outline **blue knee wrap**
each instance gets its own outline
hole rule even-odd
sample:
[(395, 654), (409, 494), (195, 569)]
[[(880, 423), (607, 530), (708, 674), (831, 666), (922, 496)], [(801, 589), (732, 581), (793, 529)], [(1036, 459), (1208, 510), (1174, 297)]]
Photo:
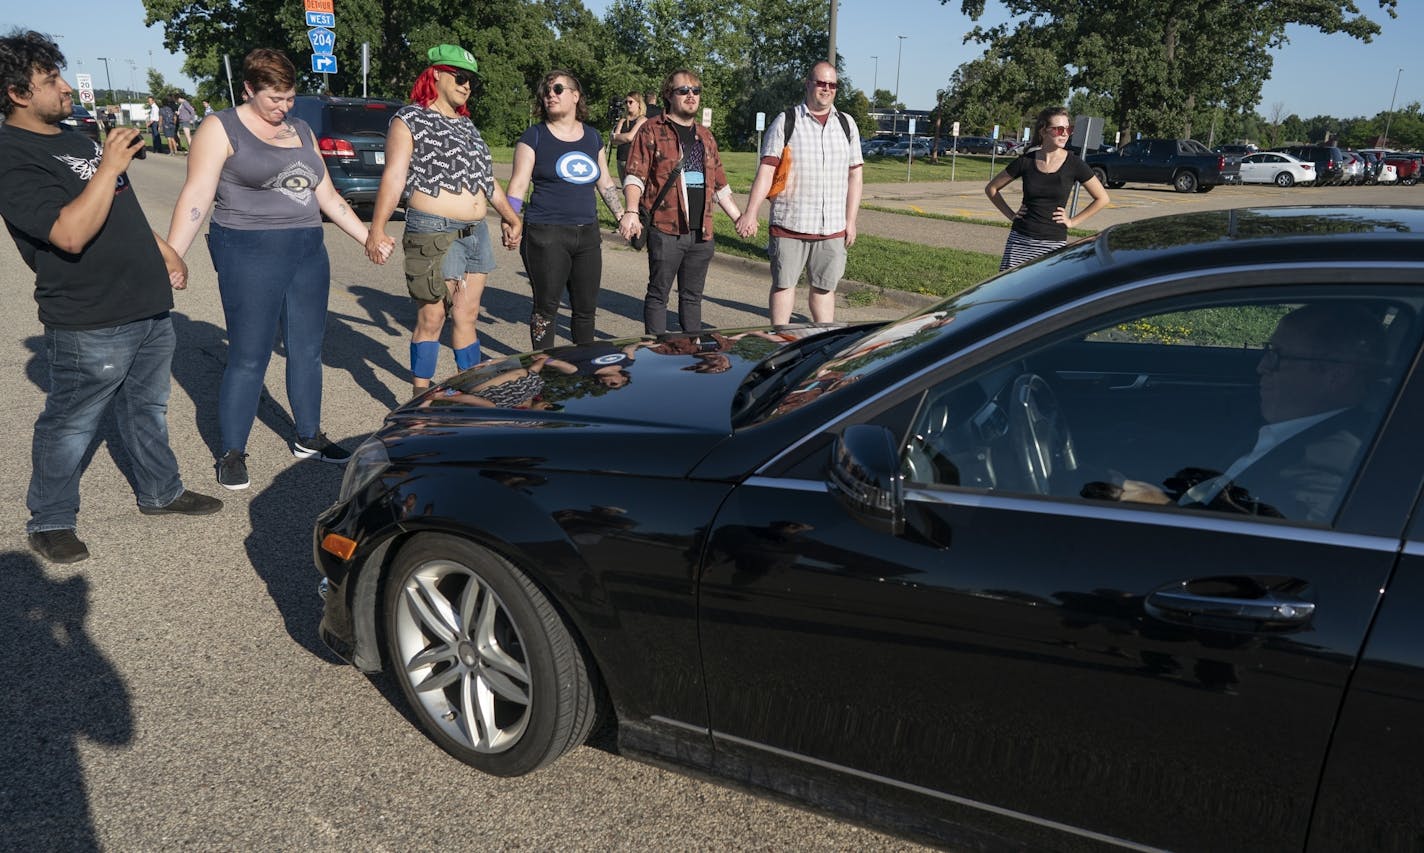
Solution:
[(422, 342), (411, 342), (410, 347), (410, 354), (411, 372), (415, 378), (424, 379), (431, 379), (435, 374), (439, 356), (440, 346), (439, 341), (426, 341)]
[(458, 370), (465, 370), (479, 363), (481, 356), (479, 343), (478, 340), (466, 347), (454, 350), (454, 356)]

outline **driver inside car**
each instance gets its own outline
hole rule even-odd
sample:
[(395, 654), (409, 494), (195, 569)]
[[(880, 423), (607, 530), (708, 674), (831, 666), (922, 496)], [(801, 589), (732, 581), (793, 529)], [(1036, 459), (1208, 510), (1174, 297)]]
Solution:
[(1380, 320), (1362, 306), (1317, 302), (1297, 309), (1281, 318), (1258, 363), (1260, 411), (1264, 421), (1253, 448), (1222, 472), (1188, 467), (1165, 479), (1162, 486), (1128, 478), (1119, 484), (1098, 481), (1085, 484), (1080, 495), (1086, 498), (1189, 507), (1324, 523), (1332, 518), (1348, 481), (1380, 417), (1364, 405), (1383, 376), (1384, 330)]

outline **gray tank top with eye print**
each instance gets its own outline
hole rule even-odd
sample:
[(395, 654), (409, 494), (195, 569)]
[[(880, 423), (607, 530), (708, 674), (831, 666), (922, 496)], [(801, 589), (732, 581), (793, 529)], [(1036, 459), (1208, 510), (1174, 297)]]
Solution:
[(323, 159), (316, 150), (313, 132), (306, 122), (290, 116), (286, 117), (304, 144), (297, 148), (279, 147), (262, 140), (246, 128), (233, 107), (216, 113), (227, 134), (233, 153), (227, 159), (220, 175), (212, 220), (225, 227), (242, 230), (267, 230), (301, 227), (321, 227), (321, 216), (315, 195), (316, 188), (325, 175)]

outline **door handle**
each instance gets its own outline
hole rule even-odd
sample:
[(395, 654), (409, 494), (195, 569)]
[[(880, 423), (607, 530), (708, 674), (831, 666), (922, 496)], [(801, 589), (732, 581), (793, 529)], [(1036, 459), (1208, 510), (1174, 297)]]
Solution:
[[(1187, 581), (1154, 591), (1145, 598), (1144, 606), (1149, 615), (1164, 621), (1196, 627), (1241, 631), (1276, 632), (1296, 631), (1309, 627), (1317, 605), (1295, 593), (1306, 589), (1306, 583), (1298, 581), (1286, 585), (1291, 592), (1281, 591), (1276, 585), (1229, 584), (1237, 588), (1225, 594), (1211, 594), (1190, 589), (1199, 582)], [(1212, 586), (1219, 586), (1222, 579), (1211, 579)]]

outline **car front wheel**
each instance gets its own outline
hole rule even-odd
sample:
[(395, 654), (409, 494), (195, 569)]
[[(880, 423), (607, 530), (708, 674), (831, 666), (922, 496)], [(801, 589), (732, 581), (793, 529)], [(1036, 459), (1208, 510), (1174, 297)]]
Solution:
[(1275, 178), (1275, 183), (1278, 187), (1285, 188), (1291, 187), (1294, 183), (1294, 177), (1288, 172), (1280, 172)]
[(385, 588), (385, 641), (391, 669), (423, 730), (444, 750), (481, 771), (498, 776), (519, 776), (550, 763), (586, 739), (593, 726), (597, 709), (595, 676), (555, 607), (531, 580), (502, 557), (458, 537), (424, 533), (401, 550), (392, 564)]

